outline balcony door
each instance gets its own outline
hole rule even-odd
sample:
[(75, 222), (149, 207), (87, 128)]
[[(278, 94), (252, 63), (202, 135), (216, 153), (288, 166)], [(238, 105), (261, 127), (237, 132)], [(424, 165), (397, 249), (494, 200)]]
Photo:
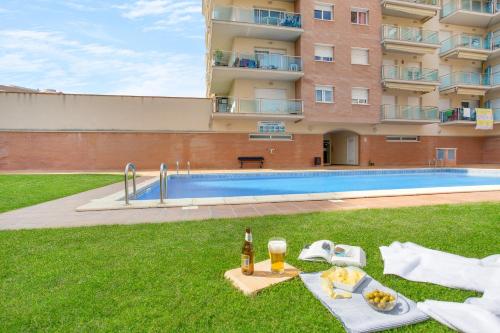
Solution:
[(280, 114), (284, 113), (288, 113), (289, 109), (288, 105), (287, 96), (288, 94), (286, 89), (273, 89), (255, 88), (255, 95), (257, 106), (258, 112), (265, 113), (276, 113)]
[(272, 70), (287, 70), (288, 67), (286, 63), (286, 50), (274, 49), (264, 49), (258, 48), (260, 49), (255, 49), (255, 55), (258, 62), (258, 67), (260, 68)]

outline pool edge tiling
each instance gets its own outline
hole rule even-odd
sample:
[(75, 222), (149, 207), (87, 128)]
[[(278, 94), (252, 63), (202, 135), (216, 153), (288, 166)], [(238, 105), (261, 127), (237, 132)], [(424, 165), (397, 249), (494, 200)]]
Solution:
[[(166, 199), (162, 205), (158, 199), (152, 200), (130, 200), (130, 205), (125, 205), (122, 191), (100, 199), (96, 199), (83, 206), (78, 207), (76, 211), (88, 211), (130, 209), (160, 208), (175, 207), (198, 206), (232, 205), (266, 203), (312, 201), (335, 200), (361, 198), (405, 196), (417, 195), (470, 192), (500, 191), (500, 184), (485, 185), (430, 187), (394, 189), (362, 190), (352, 191), (269, 195), (231, 196), (224, 197), (220, 196), (213, 197)], [(172, 178), (202, 178), (211, 176), (211, 178), (236, 178), (254, 176), (278, 176), (282, 175), (299, 177), (303, 175), (310, 176), (316, 174), (326, 175), (325, 173), (340, 175), (395, 174), (444, 173), (462, 174), (472, 176), (486, 176), (500, 179), (500, 171), (493, 169), (458, 169), (442, 168), (438, 169), (428, 168), (419, 168), (417, 169), (393, 169), (359, 170), (345, 170), (300, 172), (258, 173), (213, 174), (209, 175), (201, 174), (194, 174), (190, 176), (182, 175), (171, 175)], [(147, 181), (139, 185), (137, 191), (138, 195), (158, 182), (158, 177)]]

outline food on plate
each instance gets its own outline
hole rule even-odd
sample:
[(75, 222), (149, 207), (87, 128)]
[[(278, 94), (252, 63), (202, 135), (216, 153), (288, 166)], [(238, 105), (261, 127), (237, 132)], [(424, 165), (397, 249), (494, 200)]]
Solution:
[(351, 268), (335, 267), (335, 266), (330, 269), (325, 271), (321, 274), (321, 278), (325, 279), (333, 283), (337, 282), (343, 284), (353, 286), (357, 284), (366, 274), (361, 270), (349, 269)]
[(396, 300), (396, 295), (389, 292), (383, 291), (377, 289), (372, 291), (365, 294), (365, 298), (368, 303), (375, 309), (383, 311), (390, 311), (395, 306)]

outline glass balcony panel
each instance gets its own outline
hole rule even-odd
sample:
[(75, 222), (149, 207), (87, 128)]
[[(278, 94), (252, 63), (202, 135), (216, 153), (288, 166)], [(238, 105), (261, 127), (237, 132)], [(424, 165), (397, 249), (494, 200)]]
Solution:
[(302, 115), (303, 105), (302, 100), (258, 99), (238, 99), (231, 97), (216, 97), (216, 112), (221, 113), (230, 113), (253, 114), (263, 114), (286, 115)]
[(496, 121), (500, 122), (500, 109), (498, 108), (494, 109), (493, 110), (494, 121)]
[(445, 17), (459, 10), (469, 11), (479, 13), (483, 13), (492, 14), (494, 11), (494, 6), (492, 0), (445, 0), (443, 4), (442, 11), (442, 17)]
[(401, 27), (389, 25), (383, 25), (382, 31), (382, 35), (383, 39), (388, 39), (405, 41), (419, 43), (435, 44), (439, 44), (439, 35), (437, 31), (425, 30), (419, 28), (413, 27)]
[(443, 123), (455, 121), (476, 121), (476, 113), (475, 108), (449, 108), (451, 109), (444, 110), (440, 112), (441, 122)]
[(215, 6), (212, 16), (213, 20), (247, 23), (262, 25), (266, 25), (282, 27), (301, 28), (301, 16), (300, 14), (271, 9), (249, 8), (245, 8), (230, 6)]
[(491, 50), (491, 38), (483, 38), (482, 36), (465, 34), (457, 34), (442, 42), (441, 43), (441, 53), (446, 52), (452, 49), (460, 47), (464, 48), (480, 50)]
[(231, 67), (257, 69), (297, 72), (302, 72), (302, 61), (301, 57), (289, 56), (281, 54), (265, 53), (258, 53), (253, 54), (219, 51), (215, 51), (213, 55), (213, 66)]
[(409, 81), (438, 81), (438, 71), (436, 70), (423, 68), (407, 67), (402, 68), (398, 66), (382, 66), (382, 75), (383, 79), (393, 79)]
[(439, 121), (439, 112), (437, 107), (416, 106), (398, 105), (382, 105), (382, 120), (405, 120), (412, 121), (410, 120), (421, 121)]
[(485, 86), (489, 86), (491, 81), (490, 79), (490, 75), (472, 72), (454, 72), (440, 77), (441, 85), (440, 83), (440, 88), (444, 88), (455, 85), (464, 85)]

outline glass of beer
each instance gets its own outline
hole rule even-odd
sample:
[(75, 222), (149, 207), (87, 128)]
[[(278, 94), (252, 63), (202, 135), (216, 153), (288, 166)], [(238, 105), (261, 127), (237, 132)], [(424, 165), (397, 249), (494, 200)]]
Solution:
[(268, 249), (270, 257), (271, 263), (271, 272), (276, 273), (283, 274), (285, 270), (285, 258), (286, 254), (287, 246), (286, 240), (282, 238), (271, 238), (268, 243)]

